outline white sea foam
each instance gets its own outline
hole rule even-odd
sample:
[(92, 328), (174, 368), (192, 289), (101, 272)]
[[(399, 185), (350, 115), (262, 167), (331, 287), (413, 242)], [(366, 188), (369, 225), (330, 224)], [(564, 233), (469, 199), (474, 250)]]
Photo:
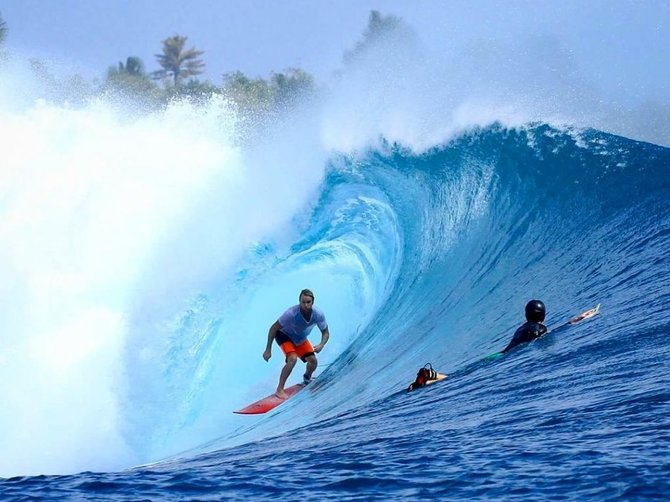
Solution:
[(9, 96), (3, 92), (0, 117), (3, 156), (0, 171), (0, 251), (3, 294), (0, 369), (0, 390), (4, 396), (0, 420), (0, 442), (3, 446), (0, 475), (56, 473), (125, 467), (139, 460), (134, 444), (128, 444), (128, 421), (129, 395), (139, 393), (127, 379), (129, 369), (128, 351), (141, 346), (143, 318), (162, 323), (184, 309), (185, 300), (234, 263), (237, 257), (265, 235), (280, 230), (313, 195), (322, 175), (323, 162), (305, 149), (295, 150), (283, 143), (245, 153), (233, 143), (235, 118), (223, 100), (215, 100), (200, 109), (185, 103), (175, 103), (162, 113), (130, 119), (101, 100), (76, 109), (39, 100), (21, 107), (3, 103)]

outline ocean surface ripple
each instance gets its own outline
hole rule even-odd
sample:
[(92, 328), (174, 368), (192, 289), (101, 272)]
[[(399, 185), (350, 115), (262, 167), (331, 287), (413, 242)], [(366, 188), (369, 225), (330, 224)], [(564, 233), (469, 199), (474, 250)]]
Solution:
[[(667, 500), (670, 496), (670, 313), (670, 150), (593, 130), (558, 129), (540, 123), (512, 129), (497, 125), (470, 131), (420, 154), (388, 142), (356, 154), (334, 154), (328, 161), (325, 178), (299, 234), (287, 247), (272, 241), (258, 243), (238, 270), (237, 284), (247, 295), (264, 288), (264, 273), (279, 282), (295, 273), (322, 274), (351, 301), (345, 313), (327, 309), (334, 337), (349, 337), (307, 390), (265, 417), (244, 417), (203, 445), (184, 445), (184, 452), (158, 462), (116, 472), (85, 472), (73, 475), (12, 477), (0, 480), (2, 500), (316, 500), (620, 500)], [(148, 417), (158, 420), (178, 402), (184, 424), (196, 423), (225, 389), (198, 393), (218, 376), (208, 365), (226, 355), (226, 318), (211, 318), (217, 299), (210, 293), (174, 331), (202, 335), (192, 370), (201, 374), (186, 396), (142, 414), (141, 395), (128, 394), (128, 402), (138, 404), (126, 431), (138, 445), (149, 430)], [(523, 305), (535, 296), (546, 302), (548, 327), (560, 326), (575, 314), (601, 303), (601, 313), (590, 320), (557, 331), (492, 361), (482, 358), (503, 348), (522, 319)], [(426, 361), (450, 376), (441, 383), (407, 394), (405, 389)], [(234, 396), (219, 403), (226, 417), (249, 395)], [(258, 360), (263, 344), (262, 334), (248, 346)], [(254, 387), (259, 397), (273, 387), (276, 366), (265, 387)], [(132, 373), (152, 384), (149, 365)], [(177, 344), (168, 351), (175, 358), (183, 357)]]

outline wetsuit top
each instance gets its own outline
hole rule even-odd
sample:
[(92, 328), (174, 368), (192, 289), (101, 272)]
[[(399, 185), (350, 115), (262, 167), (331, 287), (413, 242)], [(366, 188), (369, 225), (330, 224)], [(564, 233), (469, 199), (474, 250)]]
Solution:
[(299, 345), (307, 339), (307, 337), (316, 324), (322, 332), (328, 327), (325, 316), (321, 310), (313, 307), (310, 319), (306, 320), (301, 313), (299, 304), (286, 310), (279, 318), (278, 321), (281, 326), (281, 331), (287, 335), (295, 345)]
[(547, 328), (542, 324), (529, 321), (518, 328), (514, 334), (513, 338), (503, 352), (507, 352), (514, 347), (520, 344), (528, 342), (538, 338), (547, 332)]

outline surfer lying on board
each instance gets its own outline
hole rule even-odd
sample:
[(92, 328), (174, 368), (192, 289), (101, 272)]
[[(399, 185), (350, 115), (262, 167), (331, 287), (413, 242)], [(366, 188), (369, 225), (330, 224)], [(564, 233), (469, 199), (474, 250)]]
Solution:
[(417, 373), (417, 377), (413, 383), (408, 386), (407, 393), (420, 387), (423, 387), (444, 379), (448, 377), (446, 376), (448, 375), (440, 373), (433, 369), (431, 363), (427, 363), (424, 367), (420, 368)]
[(529, 342), (538, 338), (547, 332), (546, 326), (542, 324), (545, 318), (546, 311), (544, 303), (539, 300), (530, 300), (525, 307), (525, 314), (527, 322), (518, 328), (514, 334), (512, 339), (506, 348), (502, 352), (507, 352), (516, 346), (523, 343)]
[[(299, 356), (306, 364), (306, 370), (303, 376), (303, 384), (308, 384), (318, 364), (315, 354), (321, 351), (329, 339), (329, 331), (325, 316), (321, 310), (313, 307), (314, 295), (310, 289), (303, 289), (299, 296), (299, 304), (288, 308), (269, 329), (266, 349), (262, 355), (266, 362), (271, 358), (272, 341), (275, 340), (286, 356), (286, 362), (280, 374), (278, 386), (275, 395), (283, 400), (288, 397), (284, 389), (286, 382), (294, 367)], [(319, 326), (322, 335), (320, 343), (313, 347), (307, 337), (315, 325)]]

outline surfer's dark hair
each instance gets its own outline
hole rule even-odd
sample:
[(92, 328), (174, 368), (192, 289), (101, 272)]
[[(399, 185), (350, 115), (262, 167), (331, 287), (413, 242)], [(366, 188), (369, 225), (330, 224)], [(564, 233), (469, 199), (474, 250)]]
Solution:
[(311, 297), (313, 302), (315, 300), (313, 292), (309, 289), (303, 289), (300, 293), (299, 297), (299, 301), (303, 295)]

